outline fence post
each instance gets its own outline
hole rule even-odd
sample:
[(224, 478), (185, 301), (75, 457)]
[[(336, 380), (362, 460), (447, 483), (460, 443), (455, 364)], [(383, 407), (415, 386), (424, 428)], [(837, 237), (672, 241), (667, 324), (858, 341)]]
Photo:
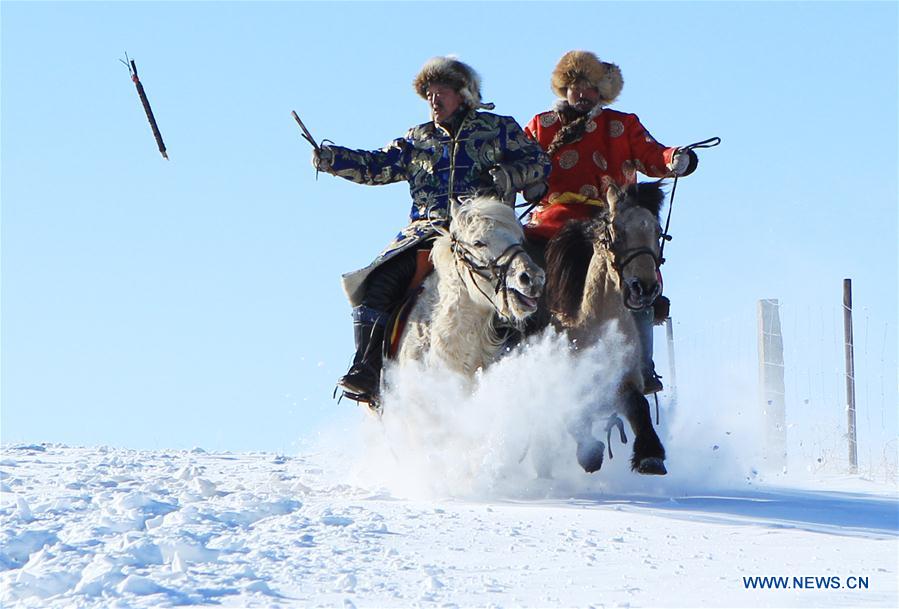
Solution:
[(765, 419), (766, 449), (765, 459), (772, 469), (783, 469), (787, 466), (786, 451), (785, 395), (783, 348), (783, 340), (779, 315), (779, 303), (777, 299), (764, 299), (759, 301), (758, 312), (759, 379), (763, 411)]
[(847, 430), (850, 473), (858, 473), (857, 450), (856, 419), (854, 365), (854, 342), (852, 320), (852, 306), (851, 279), (845, 278), (843, 282), (843, 301), (844, 335), (847, 403)]
[(677, 399), (677, 383), (676, 378), (675, 355), (673, 333), (673, 323), (671, 317), (666, 317), (666, 330), (668, 353), (669, 372), (671, 380), (670, 383), (670, 389), (671, 403), (676, 405)]

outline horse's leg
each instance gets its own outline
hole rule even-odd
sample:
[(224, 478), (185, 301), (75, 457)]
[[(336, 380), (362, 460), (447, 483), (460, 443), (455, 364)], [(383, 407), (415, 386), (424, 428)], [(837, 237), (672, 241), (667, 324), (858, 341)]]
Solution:
[(593, 435), (592, 431), (594, 416), (588, 409), (571, 421), (568, 428), (576, 443), (576, 457), (579, 464), (587, 473), (593, 473), (599, 470), (603, 463), (605, 444)]
[(632, 471), (642, 474), (664, 475), (668, 472), (664, 464), (665, 450), (652, 424), (649, 403), (641, 393), (632, 387), (629, 386), (623, 390), (623, 411), (630, 424), (635, 437), (631, 462)]

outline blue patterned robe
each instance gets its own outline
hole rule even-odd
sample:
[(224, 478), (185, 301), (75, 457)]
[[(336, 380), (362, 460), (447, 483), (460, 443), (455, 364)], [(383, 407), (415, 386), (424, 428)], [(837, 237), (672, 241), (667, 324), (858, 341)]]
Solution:
[(434, 235), (434, 225), (447, 227), (450, 201), (483, 193), (485, 182), (490, 183), (488, 170), (500, 163), (508, 172), (517, 191), (529, 184), (546, 179), (550, 168), (550, 161), (538, 144), (525, 136), (523, 130), (513, 118), (485, 112), (469, 111), (460, 124), (454, 137), (433, 122), (424, 123), (409, 130), (405, 136), (376, 151), (353, 150), (333, 145), (334, 159), (328, 173), (362, 184), (377, 185), (408, 181), (412, 200), (410, 222), (378, 256), (372, 263), (362, 269), (342, 275), (343, 287), (353, 307), (361, 303), (363, 282), (370, 272), (384, 261)]

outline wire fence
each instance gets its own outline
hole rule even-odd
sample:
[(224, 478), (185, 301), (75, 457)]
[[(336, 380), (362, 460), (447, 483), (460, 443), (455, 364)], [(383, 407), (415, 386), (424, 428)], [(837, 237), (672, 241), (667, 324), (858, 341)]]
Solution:
[[(850, 472), (847, 430), (847, 401), (842, 304), (800, 303), (780, 300), (779, 309), (784, 348), (785, 414), (788, 469), (837, 474)], [(735, 416), (744, 427), (757, 427), (758, 437), (764, 439), (763, 418), (764, 406), (760, 384), (757, 310), (754, 302), (733, 310), (726, 318), (700, 324), (674, 321), (674, 345), (678, 388), (667, 387), (669, 398), (676, 397), (678, 410), (693, 409), (708, 417)], [(897, 436), (899, 408), (895, 324), (872, 316), (866, 307), (856, 305), (853, 315), (855, 366), (856, 423), (859, 473), (862, 477), (895, 483), (899, 474)], [(664, 329), (656, 331), (656, 360), (660, 373), (668, 370)]]

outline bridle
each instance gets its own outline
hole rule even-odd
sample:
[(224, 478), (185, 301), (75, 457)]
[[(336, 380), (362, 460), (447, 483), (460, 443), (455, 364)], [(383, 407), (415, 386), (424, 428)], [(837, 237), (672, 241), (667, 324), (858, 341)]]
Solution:
[(604, 233), (600, 238), (600, 242), (612, 255), (612, 265), (619, 277), (625, 296), (624, 302), (626, 307), (631, 310), (639, 310), (641, 307), (632, 307), (629, 303), (628, 295), (630, 291), (628, 284), (624, 281), (624, 268), (640, 256), (649, 256), (653, 261), (658, 282), (656, 298), (661, 293), (662, 279), (659, 267), (664, 263), (664, 259), (651, 248), (643, 246), (622, 250), (620, 248), (621, 240), (612, 235), (612, 225), (611, 218), (607, 217), (604, 219)]
[(632, 248), (623, 252), (616, 252), (613, 245), (612, 251), (615, 258), (613, 265), (620, 275), (624, 268), (640, 255), (649, 255), (653, 260), (657, 273), (663, 261), (650, 247), (644, 247)]
[(507, 276), (513, 262), (518, 257), (526, 254), (521, 242), (511, 244), (496, 257), (485, 260), (476, 253), (477, 246), (465, 242), (457, 238), (455, 234), (450, 233), (451, 247), (459, 277), (464, 280), (462, 276), (462, 266), (466, 270), (475, 287), (491, 304), (500, 317), (504, 317), (500, 310), (495, 303), (495, 298), (490, 297), (480, 286), (474, 275), (491, 282), (494, 292), (494, 297), (501, 294), (504, 309), (508, 310), (508, 295)]

